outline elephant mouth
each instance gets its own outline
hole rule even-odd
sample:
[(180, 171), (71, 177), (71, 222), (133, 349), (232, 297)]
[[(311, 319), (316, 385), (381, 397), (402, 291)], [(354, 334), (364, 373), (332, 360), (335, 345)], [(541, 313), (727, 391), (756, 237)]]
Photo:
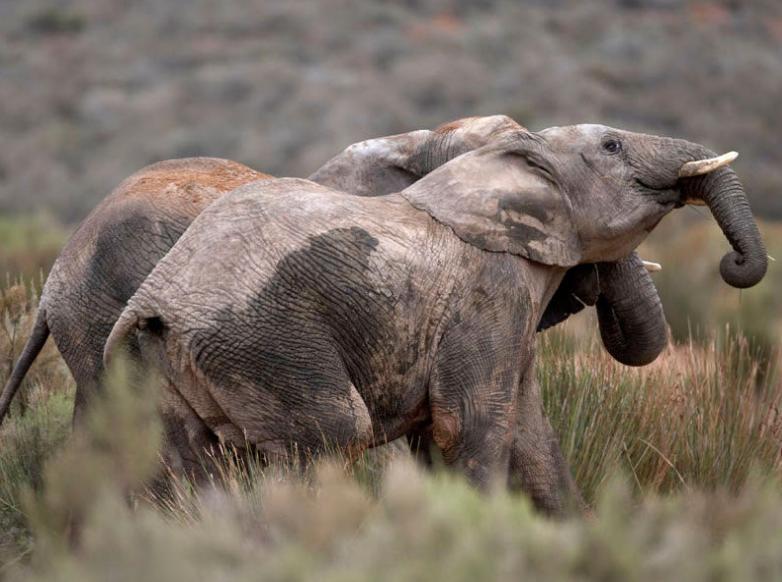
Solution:
[(683, 205), (682, 197), (680, 192), (674, 187), (666, 186), (651, 185), (636, 177), (635, 181), (638, 188), (644, 195), (653, 197), (655, 201), (662, 206), (679, 206)]

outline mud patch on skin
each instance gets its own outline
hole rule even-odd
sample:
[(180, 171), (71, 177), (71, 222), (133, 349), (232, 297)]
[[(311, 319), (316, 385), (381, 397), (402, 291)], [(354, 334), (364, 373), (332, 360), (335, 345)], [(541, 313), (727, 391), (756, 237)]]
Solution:
[[(119, 195), (131, 198), (180, 200), (186, 192), (192, 202), (202, 207), (213, 200), (217, 193), (227, 192), (252, 181), (272, 178), (272, 176), (254, 170), (240, 163), (217, 158), (185, 158), (164, 161), (147, 167), (127, 179), (118, 189)], [(211, 190), (211, 195), (203, 196)]]
[(121, 304), (126, 303), (139, 287), (146, 276), (175, 243), (189, 225), (189, 221), (160, 221), (151, 217), (144, 207), (131, 209), (121, 208), (124, 214), (109, 227), (101, 229), (97, 234), (95, 241), (95, 249), (87, 265), (85, 276), (87, 287), (97, 294), (107, 294)]
[(498, 208), (501, 213), (504, 211), (511, 216), (515, 215), (521, 217), (530, 216), (543, 224), (551, 220), (551, 214), (546, 208), (536, 204), (530, 204), (516, 196), (511, 195), (503, 196), (498, 194)]
[(365, 404), (352, 393), (351, 382), (363, 399), (371, 398), (370, 389), (382, 381), (373, 365), (393, 343), (393, 302), (379, 292), (371, 276), (370, 258), (379, 244), (378, 240), (360, 227), (335, 229), (309, 238), (303, 247), (287, 255), (278, 262), (272, 278), (243, 308), (232, 305), (221, 309), (213, 319), (220, 325), (194, 334), (190, 344), (197, 366), (212, 383), (224, 387), (224, 408), (236, 422), (251, 424), (248, 435), (260, 430), (265, 438), (282, 439), (301, 436), (306, 446), (315, 446), (325, 436), (340, 442), (352, 442), (358, 434), (371, 430)]
[(454, 446), (458, 441), (461, 430), (461, 422), (458, 415), (445, 411), (440, 411), (436, 409), (433, 412), (434, 422), (432, 436), (435, 444), (442, 450), (447, 450)]

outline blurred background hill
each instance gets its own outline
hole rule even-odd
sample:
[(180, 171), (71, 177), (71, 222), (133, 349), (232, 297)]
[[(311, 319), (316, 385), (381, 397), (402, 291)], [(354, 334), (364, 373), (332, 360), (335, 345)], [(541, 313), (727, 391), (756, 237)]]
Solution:
[(67, 225), (78, 221), (125, 176), (145, 165), (166, 158), (207, 155), (231, 158), (275, 175), (306, 175), (345, 145), (369, 137), (427, 127), (461, 116), (506, 113), (531, 128), (590, 121), (699, 141), (718, 151), (736, 149), (743, 155), (735, 165), (750, 191), (754, 209), (765, 217), (782, 218), (782, 114), (782, 3), (777, 0), (527, 0), (418, 0), (355, 2), (344, 0), (139, 0), (27, 0), (0, 4), (0, 212), (9, 213), (46, 212)]

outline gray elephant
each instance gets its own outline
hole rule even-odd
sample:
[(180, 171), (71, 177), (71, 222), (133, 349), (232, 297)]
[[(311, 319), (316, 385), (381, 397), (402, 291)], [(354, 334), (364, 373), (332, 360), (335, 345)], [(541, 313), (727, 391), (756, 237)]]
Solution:
[[(74, 418), (79, 419), (90, 397), (98, 387), (103, 372), (102, 353), (108, 334), (126, 303), (141, 283), (203, 209), (226, 192), (253, 181), (272, 178), (241, 164), (216, 158), (194, 158), (161, 162), (145, 168), (128, 178), (85, 219), (63, 250), (47, 278), (35, 327), (0, 397), (0, 424), (4, 418), (23, 379), (50, 333), (77, 383)], [(423, 130), (353, 144), (309, 177), (320, 184), (362, 196), (382, 195), (405, 188), (430, 171), (455, 156), (485, 144), (494, 136), (519, 126), (505, 115), (457, 120), (431, 131)], [(623, 282), (597, 276), (597, 269), (582, 269), (569, 274), (545, 317), (544, 328), (597, 301), (597, 282), (600, 278), (606, 291), (620, 297), (650, 297), (650, 304), (628, 301), (635, 309), (619, 315), (618, 321), (633, 332), (633, 342), (605, 344), (617, 360), (630, 364), (646, 363), (658, 355), (664, 337), (662, 311), (651, 281), (641, 270)], [(642, 313), (646, 323), (642, 329), (634, 323)], [(609, 302), (611, 309), (621, 310), (621, 303)], [(603, 337), (621, 337), (612, 332)]]
[(186, 419), (189, 435), (213, 434), (240, 448), (248, 442), (269, 457), (320, 452), (326, 441), (352, 455), (403, 435), (438, 449), (447, 465), (460, 469), (476, 486), (485, 487), (497, 475), (528, 491), (542, 508), (561, 508), (569, 486), (547, 432), (533, 366), (535, 334), (547, 306), (569, 269), (583, 264), (619, 261), (630, 254), (669, 211), (688, 202), (707, 203), (734, 249), (721, 263), (722, 278), (736, 287), (752, 286), (766, 274), (766, 253), (743, 190), (726, 161), (697, 144), (588, 124), (534, 132), (507, 130), (492, 143), (451, 160), (398, 193), (380, 197), (354, 197), (299, 178), (256, 182), (231, 192), (207, 208), (155, 268), (128, 303), (106, 343), (106, 359), (131, 337), (138, 341), (143, 362), (157, 367), (167, 379), (168, 404)]
[(81, 416), (89, 398), (98, 387), (103, 373), (102, 354), (106, 339), (127, 301), (149, 273), (204, 208), (226, 192), (253, 181), (272, 177), (235, 162), (211, 157), (164, 161), (144, 168), (121, 183), (82, 223), (64, 247), (49, 274), (42, 292), (36, 324), (0, 396), (0, 423), (5, 418), (12, 400), (34, 360), (51, 334), (77, 385), (74, 407), (74, 421)]

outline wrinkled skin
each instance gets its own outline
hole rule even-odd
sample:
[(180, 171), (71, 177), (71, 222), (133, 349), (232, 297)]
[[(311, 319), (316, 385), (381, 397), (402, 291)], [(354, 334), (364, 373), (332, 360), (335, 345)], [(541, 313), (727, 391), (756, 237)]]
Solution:
[[(561, 512), (569, 479), (560, 454), (544, 416), (533, 365), (534, 337), (547, 305), (571, 266), (617, 262), (628, 256), (666, 214), (694, 196), (718, 207), (725, 195), (737, 196), (732, 179), (728, 190), (700, 191), (677, 174), (684, 163), (703, 158), (704, 148), (696, 144), (591, 125), (547, 129), (539, 133), (510, 131), (494, 142), (448, 162), (398, 194), (372, 198), (348, 196), (306, 180), (286, 179), (257, 182), (231, 192), (205, 210), (139, 288), (113, 329), (105, 350), (108, 358), (129, 336), (138, 338), (143, 360), (161, 370), (190, 425), (192, 440), (208, 433), (241, 448), (247, 441), (269, 457), (320, 452), (326, 442), (352, 454), (402, 436), (437, 447), (447, 465), (460, 469), (476, 486), (486, 487), (497, 475), (529, 492), (540, 508)], [(754, 222), (739, 203), (736, 216), (714, 214), (739, 256), (766, 256)], [(620, 344), (630, 329), (617, 321), (623, 310), (605, 305), (610, 330)], [(623, 272), (633, 264), (607, 268)]]
[[(12, 398), (50, 333), (77, 383), (73, 421), (78, 422), (93, 394), (98, 390), (103, 372), (102, 353), (108, 334), (128, 300), (149, 273), (203, 209), (223, 194), (241, 185), (272, 177), (235, 162), (213, 158), (189, 158), (165, 161), (146, 167), (124, 181), (86, 218), (61, 252), (47, 279), (35, 328), (0, 398), (0, 423), (8, 411)], [(405, 187), (450, 157), (485, 144), (492, 135), (516, 123), (502, 115), (458, 124), (458, 132), (448, 125), (437, 131), (423, 130), (354, 144), (313, 174), (312, 179), (338, 189), (359, 195), (382, 195)]]
[(128, 178), (98, 206), (80, 226), (65, 246), (49, 274), (42, 293), (36, 330), (39, 340), (51, 333), (77, 384), (74, 414), (76, 421), (83, 412), (85, 403), (97, 388), (103, 371), (102, 353), (106, 338), (128, 300), (149, 273), (204, 208), (223, 194), (240, 185), (270, 177), (236, 162), (207, 158), (163, 161), (148, 167)]

